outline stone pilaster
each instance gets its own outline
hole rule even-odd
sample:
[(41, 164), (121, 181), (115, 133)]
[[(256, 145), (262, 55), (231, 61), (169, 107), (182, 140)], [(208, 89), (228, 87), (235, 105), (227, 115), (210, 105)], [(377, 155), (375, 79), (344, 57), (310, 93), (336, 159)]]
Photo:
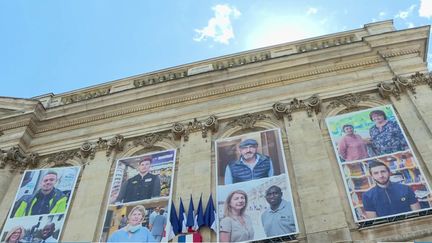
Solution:
[[(422, 89), (422, 87), (417, 87), (416, 99), (411, 93), (401, 95), (399, 99), (392, 96), (390, 98), (394, 106), (400, 117), (401, 121), (405, 127), (408, 133), (407, 136), (411, 138), (411, 145), (415, 147), (419, 153), (429, 171), (432, 171), (432, 138), (430, 134), (430, 128), (432, 120), (432, 112), (428, 111), (431, 109), (424, 109), (427, 104), (432, 104), (430, 100), (431, 91), (429, 90), (429, 96), (427, 96), (427, 91)], [(423, 87), (429, 89), (427, 86)]]
[(114, 160), (116, 152), (111, 153), (111, 157), (106, 157), (106, 150), (100, 150), (95, 153), (95, 157), (85, 168), (81, 173), (81, 181), (76, 189), (75, 194), (63, 232), (61, 239), (62, 242), (93, 241), (98, 241), (97, 236), (100, 236), (101, 226), (98, 224), (105, 215), (106, 207), (106, 203), (105, 196), (108, 192), (110, 177), (110, 170)]
[[(203, 208), (204, 210), (210, 193), (214, 183), (214, 173), (210, 159), (211, 157), (211, 137), (207, 135), (204, 139), (201, 132), (193, 132), (188, 135), (188, 142), (182, 139), (178, 155), (179, 155), (177, 167), (178, 169), (175, 176), (175, 193), (173, 199), (178, 211), (179, 199), (181, 196), (186, 210), (188, 209), (191, 193), (192, 195), (195, 208), (197, 208), (201, 192), (203, 196)], [(206, 229), (201, 232), (203, 237), (203, 242), (209, 242), (217, 240), (211, 237), (213, 234), (208, 230)]]
[(19, 170), (11, 170), (7, 164), (6, 167), (0, 170), (0, 223), (0, 228), (2, 225), (5, 221), (12, 206), (23, 175), (17, 172)]
[(344, 210), (341, 204), (340, 194), (334, 178), (339, 171), (333, 171), (330, 161), (317, 119), (315, 115), (309, 115), (305, 112), (296, 112), (291, 121), (288, 116), (284, 116), (285, 127), (288, 137), (290, 154), (295, 172), (295, 179), (297, 186), (297, 192), (300, 202), (301, 211), (296, 214), (303, 220), (304, 226), (300, 225), (301, 236), (306, 233), (307, 242), (331, 242), (335, 240), (344, 241), (350, 241), (351, 238)]
[(429, 131), (430, 132), (432, 132), (432, 99), (430, 98), (432, 95), (432, 88), (426, 85), (418, 85), (420, 86), (416, 86), (416, 94), (412, 95), (410, 95), (410, 97), (412, 101), (415, 105), (421, 117)]
[(10, 190), (10, 185), (16, 173), (14, 171), (10, 170), (6, 167), (6, 168), (0, 170), (0, 204), (6, 195), (7, 191)]

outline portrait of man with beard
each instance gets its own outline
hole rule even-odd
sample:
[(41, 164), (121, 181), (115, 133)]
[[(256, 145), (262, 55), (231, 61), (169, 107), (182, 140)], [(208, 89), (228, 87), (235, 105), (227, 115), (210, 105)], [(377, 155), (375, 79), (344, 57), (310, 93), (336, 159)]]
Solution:
[(254, 139), (246, 139), (239, 143), (240, 158), (238, 160), (230, 162), (225, 169), (225, 176), (224, 181), (225, 185), (257, 179), (269, 177), (274, 176), (273, 163), (270, 157), (257, 152), (258, 146), (258, 142)]
[(390, 180), (391, 172), (389, 168), (386, 164), (372, 159), (368, 164), (370, 174), (375, 182), (375, 186), (370, 189), (362, 195), (363, 205), (368, 219), (398, 214), (406, 212), (420, 210), (421, 207), (413, 191), (409, 186), (399, 183), (391, 182)]

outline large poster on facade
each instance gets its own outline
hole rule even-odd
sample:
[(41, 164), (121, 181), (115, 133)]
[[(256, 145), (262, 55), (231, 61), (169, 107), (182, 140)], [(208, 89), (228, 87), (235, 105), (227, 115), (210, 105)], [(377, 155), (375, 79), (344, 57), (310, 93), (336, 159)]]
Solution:
[(331, 117), (326, 119), (330, 135), (343, 178), (355, 221), (359, 222), (390, 217), (430, 209), (432, 200), (430, 187), (426, 180), (416, 157), (392, 106), (388, 105)]
[(133, 157), (119, 159), (116, 164), (112, 184), (110, 190), (108, 205), (101, 237), (101, 242), (160, 242), (165, 235), (167, 222), (170, 210), (176, 154), (176, 150), (166, 150)]
[(261, 240), (290, 235), (298, 233), (298, 226), (292, 198), (291, 189), (279, 130), (275, 129), (222, 139), (216, 141), (217, 188), (218, 242), (239, 242), (257, 240)]
[(0, 237), (0, 242), (59, 242), (64, 222), (74, 190), (78, 175), (81, 167), (63, 167), (61, 168), (54, 168), (34, 170), (27, 170), (25, 171), (12, 206)]

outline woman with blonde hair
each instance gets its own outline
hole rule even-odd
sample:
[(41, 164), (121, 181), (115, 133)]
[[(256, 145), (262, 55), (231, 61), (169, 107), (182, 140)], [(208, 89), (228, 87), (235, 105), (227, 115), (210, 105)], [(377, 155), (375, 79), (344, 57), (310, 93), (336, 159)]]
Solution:
[(145, 207), (141, 205), (137, 205), (132, 209), (128, 215), (128, 225), (114, 232), (109, 238), (107, 242), (155, 242), (155, 240), (148, 229), (142, 226), (142, 223), (146, 215), (146, 211)]
[(23, 238), (25, 233), (25, 229), (21, 226), (14, 226), (7, 234), (5, 240), (6, 243), (17, 243), (21, 242), (22, 238)]
[(247, 241), (252, 240), (254, 236), (254, 232), (251, 219), (248, 215), (244, 214), (247, 207), (248, 199), (247, 193), (242, 190), (236, 190), (231, 192), (226, 199), (224, 206), (224, 218), (220, 222), (220, 242), (234, 242)]

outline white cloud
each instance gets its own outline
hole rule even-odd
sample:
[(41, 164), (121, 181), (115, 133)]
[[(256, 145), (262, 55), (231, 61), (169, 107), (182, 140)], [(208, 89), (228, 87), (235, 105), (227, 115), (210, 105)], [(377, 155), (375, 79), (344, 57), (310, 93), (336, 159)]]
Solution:
[(380, 13), (379, 11), (379, 16), (380, 18), (385, 17), (387, 13), (383, 11), (381, 11)]
[(422, 17), (431, 18), (432, 16), (432, 1), (430, 0), (420, 0), (419, 16)]
[(414, 23), (410, 22), (407, 22), (408, 28), (414, 28), (415, 27)]
[(306, 14), (308, 15), (312, 15), (317, 13), (318, 11), (318, 9), (313, 7), (311, 7), (307, 10)]
[(411, 5), (409, 8), (403, 11), (401, 10), (396, 16), (395, 14), (395, 18), (406, 19), (413, 11), (416, 6), (417, 5)]
[(242, 14), (236, 8), (225, 4), (224, 5), (218, 4), (211, 9), (214, 11), (214, 16), (209, 20), (207, 26), (201, 29), (195, 29), (196, 34), (197, 32), (197, 37), (192, 39), (199, 42), (209, 38), (213, 39), (213, 41), (224, 44), (229, 44), (230, 39), (234, 39), (234, 33), (233, 28), (231, 22), (231, 18), (236, 19)]

